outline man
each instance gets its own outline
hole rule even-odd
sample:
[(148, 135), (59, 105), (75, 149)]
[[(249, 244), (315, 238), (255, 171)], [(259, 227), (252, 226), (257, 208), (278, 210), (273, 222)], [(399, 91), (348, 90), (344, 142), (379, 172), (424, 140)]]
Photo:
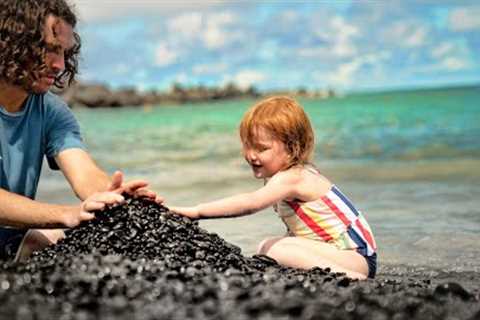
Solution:
[[(110, 178), (93, 161), (85, 150), (80, 134), (79, 125), (70, 110), (62, 100), (48, 91), (51, 86), (63, 87), (66, 81), (71, 84), (77, 71), (77, 62), (80, 46), (80, 37), (74, 32), (76, 17), (65, 0), (0, 0), (0, 259), (23, 259), (33, 251), (55, 242), (64, 235), (61, 229), (49, 229), (45, 228), (74, 227), (83, 221), (93, 219), (92, 211), (102, 209), (107, 205), (119, 204), (124, 201), (121, 193), (126, 192), (136, 196), (146, 196), (156, 201), (162, 202), (153, 192), (146, 189), (146, 181), (123, 183), (123, 175), (118, 171)], [(76, 194), (83, 202), (79, 205), (56, 205), (34, 201), (44, 155), (52, 169), (60, 169)]]

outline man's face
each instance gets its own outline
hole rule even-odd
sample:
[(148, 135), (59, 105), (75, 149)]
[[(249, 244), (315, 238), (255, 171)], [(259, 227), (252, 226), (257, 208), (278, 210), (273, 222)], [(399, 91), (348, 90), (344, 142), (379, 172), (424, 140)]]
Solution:
[(73, 27), (63, 20), (52, 15), (51, 15), (46, 18), (44, 33), (47, 50), (45, 60), (46, 69), (43, 71), (38, 73), (36, 81), (32, 84), (32, 91), (35, 93), (45, 93), (54, 83), (56, 78), (65, 68), (65, 53), (75, 46)]

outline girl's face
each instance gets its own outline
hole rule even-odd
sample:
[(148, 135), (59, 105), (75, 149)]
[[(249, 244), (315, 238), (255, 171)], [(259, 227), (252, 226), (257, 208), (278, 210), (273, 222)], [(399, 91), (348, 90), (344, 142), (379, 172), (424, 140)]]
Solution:
[(286, 167), (289, 163), (290, 157), (286, 150), (284, 143), (272, 137), (263, 128), (259, 128), (255, 135), (253, 145), (243, 145), (243, 152), (246, 160), (252, 168), (254, 176), (257, 178), (269, 178)]

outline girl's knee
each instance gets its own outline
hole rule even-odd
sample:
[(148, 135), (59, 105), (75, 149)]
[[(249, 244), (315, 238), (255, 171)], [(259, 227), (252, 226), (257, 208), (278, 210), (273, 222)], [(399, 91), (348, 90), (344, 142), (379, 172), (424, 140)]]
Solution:
[(268, 253), (273, 245), (283, 238), (284, 237), (274, 237), (272, 238), (267, 238), (261, 241), (258, 246), (257, 249), (256, 253), (259, 254), (264, 255), (268, 255)]
[(267, 239), (262, 240), (260, 243), (259, 243), (257, 247), (256, 254), (263, 255), (265, 254), (265, 246)]

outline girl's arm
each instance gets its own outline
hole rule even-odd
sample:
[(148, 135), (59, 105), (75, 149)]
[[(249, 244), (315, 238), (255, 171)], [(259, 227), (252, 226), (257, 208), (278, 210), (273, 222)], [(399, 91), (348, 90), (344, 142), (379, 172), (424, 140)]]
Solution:
[(253, 192), (240, 194), (232, 196), (211, 202), (201, 204), (191, 207), (170, 207), (171, 210), (180, 214), (194, 219), (203, 218), (209, 218), (232, 217), (251, 214), (266, 208), (281, 200), (286, 198), (295, 197), (300, 178), (298, 174), (294, 174), (290, 170), (278, 173), (270, 179), (266, 185), (259, 189)]

